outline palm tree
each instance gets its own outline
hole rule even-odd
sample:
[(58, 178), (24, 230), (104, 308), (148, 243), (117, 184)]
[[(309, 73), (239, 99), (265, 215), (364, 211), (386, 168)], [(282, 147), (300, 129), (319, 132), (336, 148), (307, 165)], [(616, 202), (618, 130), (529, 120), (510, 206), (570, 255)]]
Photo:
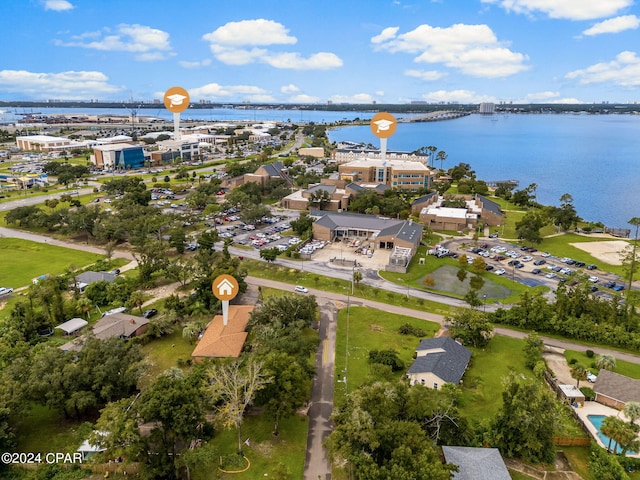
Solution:
[(353, 281), (356, 283), (354, 284), (359, 284), (363, 277), (362, 273), (358, 270), (354, 270), (353, 273)]
[(612, 371), (616, 368), (616, 362), (615, 358), (611, 355), (607, 354), (603, 354), (596, 357), (595, 364), (597, 368)]
[(625, 415), (629, 420), (631, 424), (635, 424), (636, 420), (640, 419), (640, 403), (631, 401), (625, 404), (623, 411)]
[(636, 251), (638, 239), (638, 232), (640, 225), (640, 218), (634, 217), (628, 221), (629, 224), (635, 226), (635, 232), (631, 260), (631, 264), (629, 270), (629, 281), (627, 293), (631, 291), (631, 286), (633, 281), (633, 277), (635, 268), (636, 255)]
[(437, 154), (437, 159), (440, 160), (441, 164), (441, 169), (439, 170), (442, 170), (443, 166), (442, 168), (443, 161), (445, 161), (448, 157), (448, 155), (443, 151), (439, 151)]
[(587, 372), (585, 367), (580, 364), (575, 364), (571, 369), (571, 374), (572, 378), (576, 379), (577, 381), (576, 387), (579, 388), (580, 379), (581, 380), (586, 380), (587, 376), (586, 377)]
[(607, 416), (603, 421), (600, 428), (601, 433), (609, 438), (609, 441), (607, 446), (607, 450), (610, 454), (611, 450), (611, 445), (613, 438), (616, 434), (616, 430), (618, 427), (617, 422), (619, 419), (612, 416)]

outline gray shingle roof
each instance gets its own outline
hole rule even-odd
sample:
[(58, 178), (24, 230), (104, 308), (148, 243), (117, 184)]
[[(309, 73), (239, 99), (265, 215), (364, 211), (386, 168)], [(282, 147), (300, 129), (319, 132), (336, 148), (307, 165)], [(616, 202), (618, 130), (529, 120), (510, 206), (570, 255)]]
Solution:
[(502, 215), (502, 211), (499, 204), (483, 196), (476, 193), (476, 198), (480, 200), (483, 209), (485, 209), (493, 213), (498, 215)]
[(442, 448), (445, 459), (447, 463), (453, 464), (459, 466), (459, 471), (453, 474), (453, 480), (510, 480), (511, 477), (498, 449), (494, 448), (482, 448), (450, 446), (443, 446)]
[(282, 174), (282, 170), (284, 169), (284, 165), (279, 161), (275, 161), (275, 162), (268, 164), (262, 165), (262, 168), (272, 177), (281, 176)]
[(438, 197), (438, 192), (436, 191), (419, 197), (412, 202), (412, 206), (420, 204), (428, 201), (434, 197), (434, 196)]
[(640, 402), (640, 380), (633, 379), (607, 370), (601, 369), (593, 388), (596, 393), (618, 400), (625, 403), (631, 401)]
[(432, 372), (444, 381), (455, 384), (459, 383), (468, 365), (472, 352), (449, 337), (440, 337), (422, 340), (416, 349), (417, 352), (435, 349), (441, 349), (445, 352), (430, 353), (416, 358), (407, 373), (425, 373)]
[(327, 193), (331, 195), (332, 194), (336, 191), (336, 185), (317, 184), (309, 188), (304, 192), (309, 193), (314, 193), (323, 190), (327, 192)]

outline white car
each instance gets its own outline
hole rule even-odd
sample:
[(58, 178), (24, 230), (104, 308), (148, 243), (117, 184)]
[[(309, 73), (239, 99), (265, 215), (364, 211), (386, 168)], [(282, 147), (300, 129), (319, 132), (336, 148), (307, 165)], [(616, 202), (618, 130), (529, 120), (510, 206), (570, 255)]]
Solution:
[(587, 376), (587, 380), (591, 383), (595, 383), (597, 380), (597, 376), (594, 374), (588, 371), (586, 375)]
[(505, 274), (505, 270), (501, 268), (494, 271), (496, 272), (493, 272), (497, 275), (501, 275)]
[(308, 289), (305, 287), (301, 286), (297, 285), (299, 286), (295, 286), (295, 291), (301, 293), (308, 293)]
[(533, 260), (533, 257), (531, 256), (526, 256), (521, 259), (522, 262), (528, 262)]
[(545, 277), (549, 279), (552, 279), (557, 277), (558, 276), (554, 273), (552, 272), (545, 275)]
[(600, 279), (596, 276), (591, 276), (588, 278), (589, 282), (593, 283), (597, 283), (599, 280)]
[(542, 257), (547, 258), (551, 256), (550, 253), (546, 252), (543, 252), (541, 255)]
[(0, 288), (0, 295), (8, 294), (13, 292), (13, 288), (9, 287), (7, 288), (4, 287)]

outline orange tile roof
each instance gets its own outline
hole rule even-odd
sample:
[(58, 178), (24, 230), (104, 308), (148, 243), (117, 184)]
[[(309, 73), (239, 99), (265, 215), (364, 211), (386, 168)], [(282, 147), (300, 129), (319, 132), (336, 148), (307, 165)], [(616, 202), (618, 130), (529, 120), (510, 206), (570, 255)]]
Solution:
[(210, 323), (192, 353), (192, 357), (239, 357), (247, 336), (245, 329), (249, 319), (249, 314), (255, 307), (251, 305), (229, 305), (229, 320), (226, 326), (223, 323), (223, 319), (222, 315), (216, 315)]

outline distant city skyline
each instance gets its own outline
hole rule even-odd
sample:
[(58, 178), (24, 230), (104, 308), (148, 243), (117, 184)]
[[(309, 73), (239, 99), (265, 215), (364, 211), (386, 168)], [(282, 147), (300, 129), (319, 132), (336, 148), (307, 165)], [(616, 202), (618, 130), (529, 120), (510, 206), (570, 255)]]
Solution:
[(193, 0), (185, 2), (109, 0), (5, 0), (0, 6), (0, 24), (5, 46), (0, 72), (0, 101), (95, 100), (100, 102), (161, 99), (165, 90), (176, 85), (186, 88), (193, 103), (260, 103), (357, 104), (450, 103), (640, 103), (640, 63), (638, 37), (640, 10), (633, 0), (377, 0), (245, 2)]

